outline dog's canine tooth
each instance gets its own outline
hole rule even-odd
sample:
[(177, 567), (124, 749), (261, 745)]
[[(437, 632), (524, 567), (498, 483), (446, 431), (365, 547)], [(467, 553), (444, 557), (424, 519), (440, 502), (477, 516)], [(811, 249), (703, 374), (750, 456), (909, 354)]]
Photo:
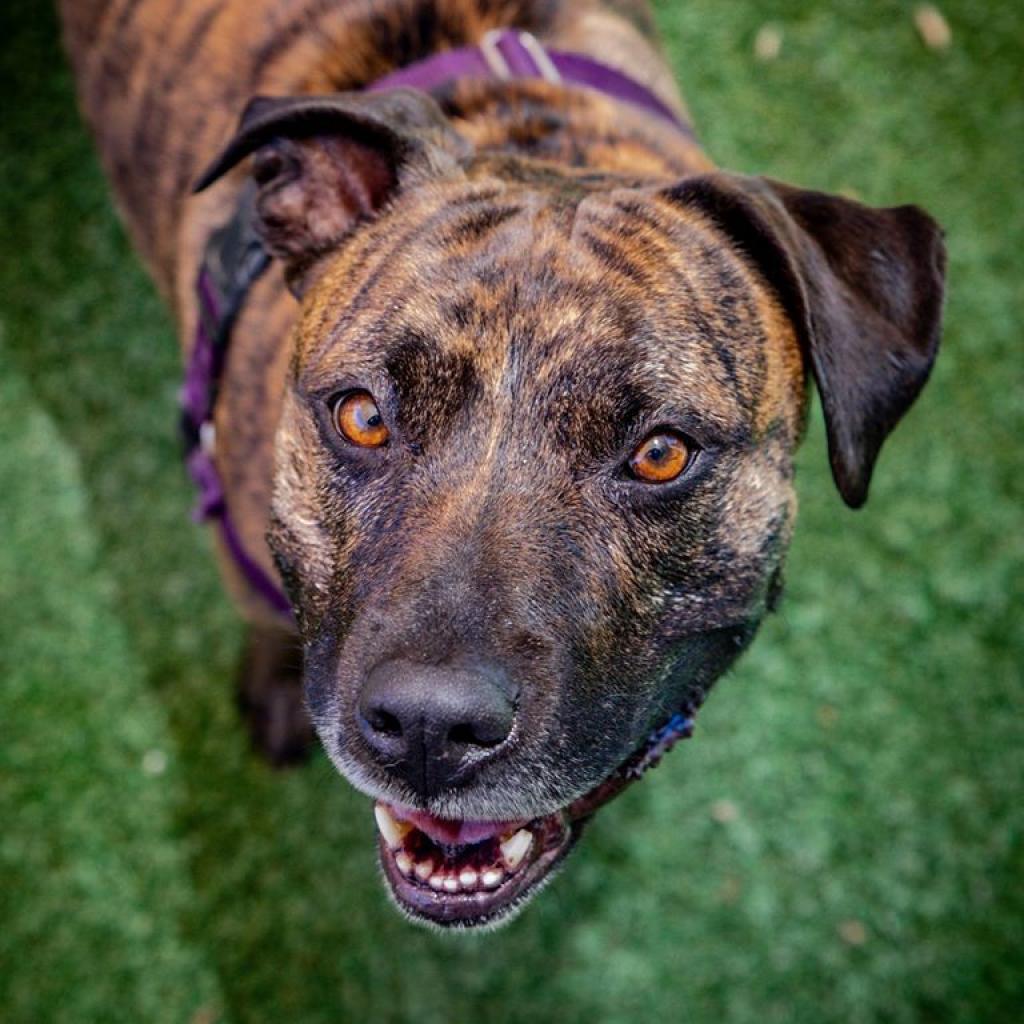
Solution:
[(478, 880), (478, 875), (476, 871), (470, 868), (465, 868), (458, 874), (458, 880), (463, 889), (472, 889), (476, 888)]
[(389, 848), (395, 850), (401, 847), (405, 838), (412, 830), (412, 826), (405, 823), (397, 821), (385, 805), (378, 803), (374, 805), (374, 815), (379, 830)]
[(493, 888), (500, 884), (504, 877), (504, 872), (499, 868), (493, 868), (484, 871), (480, 876), (480, 882), (486, 888)]
[(531, 848), (533, 841), (532, 833), (526, 829), (521, 829), (501, 844), (500, 848), (506, 867), (510, 870), (517, 868)]
[(414, 865), (414, 873), (419, 880), (425, 882), (430, 878), (434, 871), (434, 863), (432, 859), (421, 861), (417, 861)]
[(408, 877), (413, 873), (413, 860), (403, 848), (396, 853), (395, 858), (396, 864), (401, 872)]
[(443, 887), (446, 892), (450, 893), (454, 893), (459, 891), (460, 886), (458, 878), (452, 875), (443, 877)]

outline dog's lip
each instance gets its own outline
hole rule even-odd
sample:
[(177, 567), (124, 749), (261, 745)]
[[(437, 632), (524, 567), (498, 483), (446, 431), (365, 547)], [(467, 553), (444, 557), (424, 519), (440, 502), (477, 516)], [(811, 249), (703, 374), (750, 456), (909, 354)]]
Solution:
[(413, 825), (436, 843), (453, 846), (474, 844), (513, 831), (525, 825), (529, 819), (521, 819), (498, 821), (449, 820), (440, 818), (426, 812), (396, 804), (385, 805), (398, 821)]
[[(456, 825), (466, 824), (472, 827), (471, 835), (480, 835), (486, 826), (488, 833), (481, 841), (457, 844), (437, 844), (444, 847), (444, 861), (440, 860), (440, 849), (428, 861), (437, 868), (433, 879), (418, 877), (410, 868), (410, 845), (394, 845), (395, 837), (381, 834), (378, 845), (382, 870), (398, 905), (412, 917), (442, 927), (469, 928), (488, 924), (501, 919), (527, 899), (548, 876), (553, 868), (568, 852), (579, 833), (564, 810), (523, 823), (491, 822), (445, 823), (450, 834)], [(518, 843), (521, 849), (528, 834), (529, 847), (515, 868), (508, 868), (501, 856), (501, 842)], [(450, 891), (436, 884), (436, 877), (457, 880), (463, 871), (470, 872), (480, 881), (470, 889)], [(411, 831), (404, 837), (406, 844), (412, 834), (412, 849), (430, 837), (406, 820), (400, 827)], [(488, 875), (497, 880), (483, 884)], [(382, 805), (378, 804), (376, 810), (379, 818)]]

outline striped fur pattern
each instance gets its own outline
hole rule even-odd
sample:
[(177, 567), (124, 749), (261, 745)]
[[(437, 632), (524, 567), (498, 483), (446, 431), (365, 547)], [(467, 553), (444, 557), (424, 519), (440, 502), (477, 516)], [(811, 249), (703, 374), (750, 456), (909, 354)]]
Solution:
[[(606, 190), (589, 181), (560, 180), (560, 203), (540, 202), (533, 182), (499, 182), (489, 176), (422, 191), (397, 223), (386, 216), (362, 232), (333, 262), (308, 303), (296, 334), (295, 375), (279, 431), (273, 542), (300, 606), (310, 647), (308, 682), (322, 737), (344, 771), (370, 791), (394, 795), (387, 777), (350, 730), (361, 670), (385, 648), (391, 655), (443, 660), (454, 651), (497, 650), (514, 677), (532, 680), (520, 710), (523, 740), (516, 757), (485, 765), (473, 786), (440, 808), (448, 816), (487, 819), (506, 812), (527, 816), (564, 804), (607, 774), (671, 708), (694, 702), (746, 644), (774, 594), (795, 508), (791, 458), (803, 422), (802, 368), (792, 329), (763, 285), (700, 216), (684, 217), (656, 188)], [(379, 458), (335, 443), (315, 399), (368, 380), (401, 431), (401, 441)], [(625, 476), (622, 461), (651, 428), (679, 422), (701, 443), (704, 462), (693, 476), (661, 494)]]
[(634, 12), (628, 2), (602, 9), (587, 2), (565, 5), (552, 0), (62, 0), (66, 44), (76, 73), (81, 107), (95, 135), (104, 164), (136, 244), (166, 291), (171, 291), (180, 253), (177, 249), (185, 199), (204, 164), (223, 145), (246, 102), (254, 95), (293, 95), (353, 90), (439, 49), (474, 43), (489, 29), (513, 25), (530, 31), (546, 42), (620, 64), (673, 105), (681, 104), (676, 89), (650, 41), (650, 23), (642, 7)]
[[(82, 101), (131, 235), (177, 313), (186, 344), (196, 320), (191, 284), (209, 231), (226, 219), (250, 170), (259, 185), (260, 230), (279, 263), (252, 291), (238, 324), (217, 412), (218, 464), (244, 543), (281, 577), (298, 611), (308, 702), (321, 740), (340, 770), (367, 794), (447, 819), (505, 821), (555, 813), (600, 786), (658, 724), (683, 705), (693, 707), (746, 646), (777, 598), (796, 509), (792, 472), (812, 373), (823, 398), (835, 481), (849, 504), (861, 504), (880, 444), (923, 386), (938, 346), (945, 255), (938, 226), (914, 206), (886, 210), (718, 171), (692, 141), (653, 116), (596, 92), (539, 81), (462, 81), (435, 95), (340, 95), (317, 132), (302, 131), (288, 103), (256, 105), (245, 117), (270, 118), (275, 130), (203, 196), (189, 199), (190, 186), (230, 139), (249, 98), (348, 92), (441, 47), (477, 42), (484, 30), (511, 25), (620, 68), (681, 113), (682, 103), (659, 55), (646, 8), (626, 0), (64, 0), (66, 34)], [(512, 738), (447, 791), (416, 792), (376, 755), (358, 725), (357, 700), (370, 670), (389, 659), (454, 664), (470, 657), (498, 664), (519, 690)], [(677, 481), (653, 486), (629, 474), (630, 452), (659, 428), (681, 433), (697, 455)], [(354, 448), (332, 427), (331, 402), (352, 389), (371, 392), (391, 433), (382, 449)], [(249, 620), (267, 625), (266, 611), (226, 563), (225, 574)], [(281, 643), (253, 671), (271, 689)]]
[[(230, 214), (245, 174), (241, 170), (205, 195), (190, 200), (191, 185), (231, 134), (242, 109), (253, 95), (297, 95), (357, 88), (440, 47), (475, 43), (487, 29), (511, 26), (527, 29), (552, 46), (584, 53), (623, 69), (677, 109), (683, 109), (675, 83), (660, 57), (645, 3), (626, 0), (601, 5), (582, 0), (567, 5), (554, 0), (97, 0), (61, 0), (65, 41), (76, 76), (80, 105), (93, 134), (127, 229), (158, 285), (177, 313), (182, 348), (189, 346), (195, 327), (194, 281), (205, 240)], [(258, 284), (236, 328), (227, 382), (218, 411), (219, 463), (245, 546), (273, 573), (265, 540), (271, 481), (270, 456), (287, 358), (285, 343), (298, 310), (275, 273)], [(577, 149), (576, 160), (584, 163), (583, 147), (593, 142), (612, 166), (627, 166), (636, 157), (674, 174), (711, 165), (688, 140), (678, 140), (596, 97), (564, 96), (534, 84), (507, 92), (471, 84), (445, 105), (462, 130), (482, 146), (515, 149), (543, 128), (543, 148)], [(221, 556), (223, 574), (238, 604), (251, 621), (267, 621), (264, 603), (252, 595), (228, 558)], [(567, 109), (564, 124), (553, 131), (544, 100)]]

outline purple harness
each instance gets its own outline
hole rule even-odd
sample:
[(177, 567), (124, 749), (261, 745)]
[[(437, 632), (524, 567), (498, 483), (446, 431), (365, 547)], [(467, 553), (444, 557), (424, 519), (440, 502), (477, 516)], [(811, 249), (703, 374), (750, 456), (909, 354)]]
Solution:
[(271, 261), (255, 231), (255, 186), (251, 183), (246, 186), (233, 218), (210, 237), (197, 279), (198, 319), (195, 337), (180, 396), (182, 428), (187, 469), (198, 491), (192, 515), (195, 522), (215, 521), (233, 561), (248, 584), (283, 618), (292, 619), (292, 605), (278, 584), (246, 550), (228, 509), (222, 482), (214, 460), (215, 439), (214, 412), (233, 327), (249, 290)]
[[(197, 280), (198, 324), (181, 394), (182, 422), (188, 471), (199, 493), (192, 517), (197, 521), (216, 521), (229, 553), (246, 582), (283, 618), (292, 619), (291, 604), (279, 585), (245, 549), (226, 502), (223, 485), (214, 460), (214, 414), (217, 396), (234, 323), (251, 287), (271, 262), (256, 232), (254, 215), (255, 185), (247, 184), (233, 218), (210, 237)], [(677, 131), (692, 136), (691, 127), (647, 88), (618, 71), (579, 54), (547, 50), (529, 33), (505, 29), (487, 32), (479, 45), (440, 53), (392, 73), (366, 87), (368, 92), (407, 87), (429, 92), (460, 78), (508, 79), (527, 78), (587, 87), (641, 108), (671, 123)]]
[(428, 92), (458, 79), (469, 78), (507, 80), (519, 78), (542, 79), (552, 83), (587, 87), (639, 107), (670, 122), (682, 133), (690, 135), (693, 130), (671, 108), (644, 86), (613, 68), (576, 53), (546, 49), (531, 33), (504, 29), (487, 32), (478, 46), (440, 52), (420, 62), (397, 70), (367, 87), (370, 92), (405, 87)]

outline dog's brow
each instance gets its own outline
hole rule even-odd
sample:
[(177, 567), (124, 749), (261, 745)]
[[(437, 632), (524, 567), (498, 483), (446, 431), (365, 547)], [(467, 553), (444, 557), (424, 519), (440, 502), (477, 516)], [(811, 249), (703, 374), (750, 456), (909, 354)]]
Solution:
[(404, 331), (401, 340), (391, 349), (385, 362), (385, 370), (395, 389), (402, 418), (420, 431), (436, 431), (443, 428), (453, 414), (481, 393), (481, 382), (469, 356), (448, 350), (437, 340), (415, 330)]

